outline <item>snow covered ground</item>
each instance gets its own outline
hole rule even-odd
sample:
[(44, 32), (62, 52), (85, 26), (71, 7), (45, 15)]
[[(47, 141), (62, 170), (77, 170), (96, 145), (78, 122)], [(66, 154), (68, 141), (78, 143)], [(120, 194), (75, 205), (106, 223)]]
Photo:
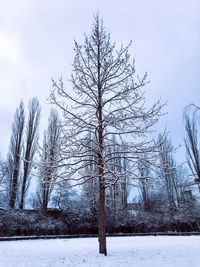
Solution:
[(200, 236), (145, 236), (141, 237), (107, 237), (108, 249), (108, 256), (106, 257), (98, 254), (98, 243), (96, 238), (69, 239), (39, 240), (13, 241), (6, 241), (0, 242), (0, 267), (71, 267), (75, 266), (96, 267), (100, 266), (107, 267), (191, 267), (200, 267)]

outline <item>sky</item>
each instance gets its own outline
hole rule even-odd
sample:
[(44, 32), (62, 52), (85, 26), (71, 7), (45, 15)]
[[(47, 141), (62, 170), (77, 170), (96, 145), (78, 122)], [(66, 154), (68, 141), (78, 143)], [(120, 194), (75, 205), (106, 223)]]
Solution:
[[(71, 74), (71, 65), (74, 55), (73, 45), (75, 39), (81, 44), (85, 33), (89, 35), (94, 16), (98, 11), (103, 20), (107, 31), (111, 33), (112, 40), (119, 44), (126, 44), (132, 39), (131, 55), (135, 57), (137, 74), (142, 75), (147, 71), (150, 82), (145, 89), (148, 103), (152, 103), (160, 98), (168, 104), (163, 111), (168, 113), (161, 118), (158, 128), (159, 132), (166, 126), (169, 131), (174, 146), (183, 145), (184, 127), (182, 114), (184, 107), (192, 102), (200, 106), (200, 0), (108, 0), (24, 0), (0, 0), (0, 152), (2, 157), (6, 157), (11, 131), (11, 126), (15, 110), (22, 98), (28, 106), (29, 99), (35, 96), (39, 97), (42, 108), (41, 133), (47, 125), (47, 120), (51, 106), (47, 100), (52, 85), (51, 78), (57, 79), (62, 76), (71, 91), (71, 85), (67, 82)], [(184, 160), (184, 147), (178, 151), (180, 160)]]

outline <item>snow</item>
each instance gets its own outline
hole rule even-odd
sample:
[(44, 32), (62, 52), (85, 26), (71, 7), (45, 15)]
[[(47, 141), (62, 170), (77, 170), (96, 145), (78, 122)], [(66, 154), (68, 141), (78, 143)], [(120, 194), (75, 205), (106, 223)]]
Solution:
[(6, 241), (0, 242), (0, 267), (63, 267), (61, 266), (69, 267), (78, 266), (93, 267), (97, 267), (101, 266), (106, 267), (186, 267), (200, 267), (200, 236), (146, 236), (140, 237), (137, 236), (133, 237), (107, 237), (108, 257), (98, 254), (98, 243), (97, 238), (67, 239), (36, 240), (14, 241)]

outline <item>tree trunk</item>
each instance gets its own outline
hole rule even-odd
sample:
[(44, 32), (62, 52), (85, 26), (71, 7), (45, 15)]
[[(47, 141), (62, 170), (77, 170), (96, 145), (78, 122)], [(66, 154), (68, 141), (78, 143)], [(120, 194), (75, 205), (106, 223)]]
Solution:
[(47, 190), (45, 187), (43, 190), (43, 194), (42, 199), (43, 197), (42, 204), (42, 208), (43, 212), (46, 212), (47, 211), (48, 201), (48, 195)]
[(99, 253), (102, 254), (107, 255), (106, 241), (105, 224), (105, 181), (103, 176), (100, 176), (99, 179), (99, 205), (98, 222), (98, 233), (99, 249)]
[[(107, 255), (106, 240), (105, 221), (105, 185), (104, 168), (104, 164), (102, 154), (103, 156), (103, 147), (102, 128), (102, 123), (99, 128), (99, 144), (100, 150), (98, 162), (99, 186), (99, 201), (98, 220), (98, 233), (99, 249), (99, 253), (102, 254)], [(101, 111), (100, 113), (100, 119), (101, 117)]]
[(19, 206), (19, 209), (22, 210), (24, 209), (24, 193), (22, 192), (21, 198)]
[(14, 171), (12, 180), (11, 189), (9, 202), (9, 206), (12, 210), (13, 209), (15, 208), (15, 204), (17, 195), (18, 181), (18, 169), (17, 167)]
[(24, 201), (25, 197), (26, 185), (28, 173), (27, 175), (27, 170), (25, 167), (24, 174), (22, 184), (22, 189), (20, 203), (19, 207), (21, 210), (24, 209)]

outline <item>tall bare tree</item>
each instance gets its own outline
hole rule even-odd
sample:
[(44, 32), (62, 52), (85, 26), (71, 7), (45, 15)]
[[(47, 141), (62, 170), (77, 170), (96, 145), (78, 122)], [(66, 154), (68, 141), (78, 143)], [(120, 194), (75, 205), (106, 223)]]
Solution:
[[(57, 82), (53, 80), (53, 87), (50, 97), (50, 101), (55, 104), (63, 111), (65, 127), (65, 132), (63, 135), (65, 142), (61, 151), (66, 163), (67, 169), (66, 175), (68, 179), (72, 179), (79, 183), (85, 182), (85, 178), (89, 179), (94, 178), (98, 179), (99, 188), (98, 205), (98, 227), (99, 253), (107, 255), (106, 241), (105, 200), (105, 190), (107, 185), (120, 178), (118, 172), (113, 172), (109, 167), (109, 163), (118, 156), (113, 154), (109, 155), (108, 148), (113, 135), (116, 135), (117, 146), (121, 147), (120, 156), (131, 159), (133, 153), (142, 150), (147, 143), (147, 140), (142, 139), (149, 128), (156, 123), (160, 114), (161, 104), (158, 102), (148, 109), (144, 107), (145, 100), (144, 93), (141, 89), (145, 86), (147, 75), (140, 79), (135, 74), (134, 61), (131, 60), (129, 52), (130, 45), (119, 48), (117, 52), (114, 44), (111, 43), (110, 36), (105, 30), (101, 19), (97, 15), (94, 20), (91, 35), (85, 38), (84, 45), (79, 45), (75, 40), (75, 56), (73, 66), (73, 73), (71, 78), (71, 82), (73, 87), (72, 91), (65, 89), (62, 79)], [(79, 172), (92, 162), (86, 157), (91, 149), (85, 137), (88, 132), (95, 136), (95, 152), (96, 156), (93, 160), (97, 167), (97, 173), (96, 177), (81, 177)], [(134, 143), (128, 142), (128, 152), (123, 152), (124, 144), (122, 137), (127, 137), (132, 134), (134, 138)], [(140, 145), (136, 145), (137, 136), (139, 137)], [(109, 176), (109, 180), (105, 179)]]
[(41, 204), (43, 211), (47, 210), (48, 205), (51, 195), (53, 189), (56, 181), (58, 177), (58, 172), (57, 163), (59, 154), (60, 140), (60, 124), (58, 114), (55, 110), (52, 109), (50, 115), (47, 129), (44, 133), (43, 147), (42, 148), (41, 153), (41, 157), (39, 165), (39, 174), (41, 198)]
[[(114, 134), (110, 142), (111, 143), (107, 143), (107, 149), (106, 153), (108, 157), (108, 163), (109, 170), (105, 173), (106, 187), (106, 199), (107, 197), (106, 205), (109, 211), (109, 214), (113, 216), (116, 220), (120, 211), (126, 210), (127, 206), (127, 200), (129, 188), (130, 176), (126, 170), (128, 170), (128, 164), (126, 160), (123, 155), (121, 157), (120, 155), (122, 148), (116, 141)], [(81, 175), (86, 177), (82, 187), (84, 195), (86, 196), (86, 200), (89, 207), (91, 213), (95, 218), (98, 208), (98, 191), (99, 189), (97, 177), (98, 177), (98, 171), (97, 164), (95, 163), (97, 156), (97, 150), (95, 137), (92, 138), (90, 134), (87, 137), (88, 141), (87, 145), (88, 149), (89, 155), (86, 156), (90, 164), (85, 167), (85, 169)], [(111, 170), (115, 176), (115, 180), (110, 174)], [(109, 157), (113, 159), (109, 160)], [(89, 150), (90, 145), (90, 152)], [(125, 149), (125, 143), (124, 146)], [(125, 150), (122, 151), (125, 152)]]
[(173, 152), (174, 150), (170, 140), (168, 140), (166, 136), (164, 137), (160, 135), (159, 134), (158, 140), (160, 152), (159, 153), (159, 168), (161, 184), (163, 185), (163, 192), (166, 193), (168, 208), (169, 212), (173, 215), (179, 205), (180, 198), (181, 182), (178, 175), (178, 167), (175, 161), (173, 156)]
[(199, 187), (200, 181), (200, 149), (198, 137), (198, 128), (199, 122), (197, 118), (197, 113), (195, 112), (190, 112), (191, 110), (186, 109), (184, 115), (185, 124), (186, 136), (184, 140), (185, 142), (187, 160), (189, 167), (198, 185), (200, 191), (200, 185)]
[(144, 154), (142, 154), (140, 158), (139, 157), (137, 165), (138, 171), (139, 178), (138, 176), (139, 187), (141, 191), (143, 207), (146, 211), (150, 208), (149, 197), (151, 185), (151, 179), (150, 174), (151, 168), (151, 164), (147, 159), (148, 155)]
[(4, 162), (0, 157), (0, 186), (3, 184), (5, 176), (6, 176), (7, 169), (7, 165), (6, 162)]
[(97, 217), (98, 203), (98, 182), (96, 178), (98, 175), (97, 165), (95, 164), (96, 160), (96, 143), (95, 136), (93, 136), (89, 133), (86, 137), (88, 141), (87, 143), (88, 151), (88, 155), (85, 155), (85, 159), (86, 157), (90, 164), (86, 165), (84, 170), (83, 170), (81, 175), (85, 177), (85, 181), (82, 186), (82, 192), (85, 198), (86, 205), (89, 209), (90, 212), (93, 217)]
[[(113, 219), (116, 223), (118, 218), (122, 211), (125, 211), (127, 207), (127, 202), (129, 186), (128, 185), (130, 182), (130, 176), (133, 174), (128, 172), (129, 167), (128, 164), (128, 160), (123, 156), (129, 151), (126, 151), (126, 146), (125, 141), (123, 145), (124, 146), (119, 145), (116, 139), (116, 135), (113, 135), (109, 145), (107, 144), (108, 149), (107, 154), (111, 159), (110, 161), (109, 159), (108, 169), (108, 173), (105, 177), (107, 182), (109, 181), (109, 185), (106, 189), (107, 205), (111, 212), (113, 216)], [(114, 180), (112, 177), (113, 176), (109, 177), (111, 172), (116, 175)]]
[(24, 109), (24, 105), (22, 101), (21, 102), (15, 113), (14, 118), (14, 120), (12, 126), (12, 133), (11, 137), (9, 150), (8, 155), (9, 177), (9, 207), (13, 209), (15, 207), (17, 195), (19, 191), (19, 175), (20, 171), (21, 155), (23, 143), (23, 135), (25, 116)]
[(8, 183), (8, 179), (6, 179), (8, 175), (8, 169), (7, 162), (2, 160), (0, 157), (0, 207), (6, 208), (7, 207), (8, 193), (8, 189), (7, 191), (8, 187), (7, 185)]
[(40, 115), (41, 108), (38, 99), (35, 97), (29, 101), (29, 107), (28, 105), (29, 113), (28, 118), (25, 135), (25, 140), (24, 144), (25, 148), (24, 147), (23, 171), (22, 182), (21, 195), (19, 207), (21, 209), (25, 208), (24, 207), (25, 196), (29, 185), (30, 183), (30, 175), (33, 165), (33, 160), (37, 145), (38, 137), (38, 131)]

